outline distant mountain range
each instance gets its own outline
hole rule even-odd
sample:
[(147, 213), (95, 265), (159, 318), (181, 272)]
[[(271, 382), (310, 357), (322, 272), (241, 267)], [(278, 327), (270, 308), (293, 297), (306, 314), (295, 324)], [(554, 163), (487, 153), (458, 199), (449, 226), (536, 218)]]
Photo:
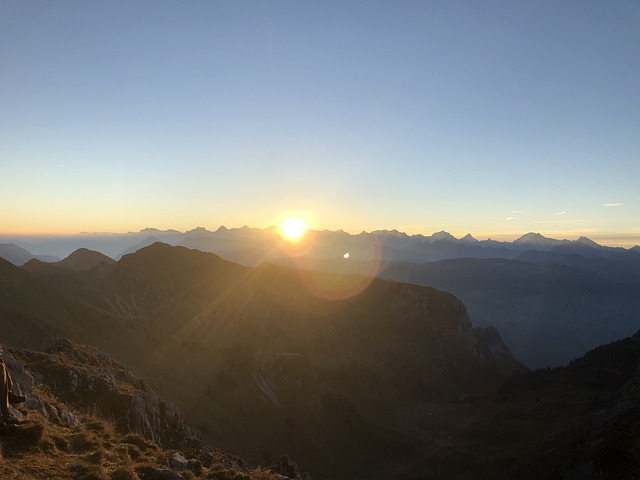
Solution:
[[(457, 239), (445, 231), (428, 236), (383, 230), (352, 235), (342, 231), (309, 231), (301, 244), (293, 245), (282, 239), (277, 228), (258, 229), (246, 227), (231, 229), (221, 227), (214, 232), (200, 227), (184, 233), (173, 230), (163, 231), (150, 228), (122, 235), (88, 234), (79, 237), (39, 239), (38, 252), (55, 252), (75, 246), (95, 245), (102, 252), (119, 252), (110, 256), (116, 259), (159, 241), (215, 254), (244, 266), (258, 266), (266, 262), (302, 269), (348, 274), (362, 274), (428, 286), (451, 292), (466, 304), (473, 324), (482, 327), (495, 326), (504, 337), (506, 343), (518, 358), (531, 368), (561, 365), (594, 347), (634, 333), (640, 326), (640, 261), (640, 247), (627, 249), (602, 246), (585, 237), (572, 241), (547, 238), (537, 233), (528, 233), (513, 242), (479, 241), (470, 235)], [(8, 259), (20, 266), (34, 257), (19, 246), (4, 244), (0, 251), (23, 252)], [(104, 257), (96, 262), (111, 260)]]
[(47, 262), (51, 262), (60, 261), (59, 257), (51, 255), (34, 255), (27, 250), (17, 245), (11, 243), (5, 244), (0, 243), (0, 257), (18, 266), (23, 265), (33, 258)]
[[(380, 230), (353, 235), (342, 231), (323, 230), (307, 232), (307, 256), (315, 258), (340, 258), (347, 252), (355, 260), (367, 260), (373, 256), (386, 261), (408, 261), (417, 263), (455, 258), (515, 258), (523, 252), (529, 250), (581, 255), (592, 258), (618, 258), (627, 253), (640, 253), (640, 246), (629, 249), (602, 246), (584, 236), (574, 240), (558, 240), (545, 237), (537, 233), (528, 233), (513, 242), (501, 242), (489, 239), (480, 241), (469, 234), (459, 239), (444, 231), (428, 236), (419, 234), (411, 235), (395, 230)], [(97, 251), (117, 260), (123, 255), (158, 241), (176, 246), (185, 246), (224, 255), (242, 264), (253, 266), (289, 255), (288, 243), (282, 240), (277, 227), (259, 229), (247, 227), (229, 229), (221, 225), (215, 232), (201, 227), (182, 233), (175, 230), (161, 230), (150, 228), (124, 234), (84, 233), (79, 235), (50, 237), (42, 236), (0, 237), (0, 256), (19, 266), (35, 256), (31, 252), (38, 252), (37, 257), (46, 261), (58, 261), (81, 247)]]

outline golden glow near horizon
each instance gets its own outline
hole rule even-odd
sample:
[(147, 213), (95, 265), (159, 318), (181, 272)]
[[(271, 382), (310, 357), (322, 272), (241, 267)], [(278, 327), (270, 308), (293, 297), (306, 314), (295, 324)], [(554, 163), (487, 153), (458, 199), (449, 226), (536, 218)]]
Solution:
[(289, 217), (284, 221), (280, 227), (282, 233), (285, 238), (290, 241), (296, 241), (300, 240), (308, 229), (306, 222), (302, 219), (298, 217)]

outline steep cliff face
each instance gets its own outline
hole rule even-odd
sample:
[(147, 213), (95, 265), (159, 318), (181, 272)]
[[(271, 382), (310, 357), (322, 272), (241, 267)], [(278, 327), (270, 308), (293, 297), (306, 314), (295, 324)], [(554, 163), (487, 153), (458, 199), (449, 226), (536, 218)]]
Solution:
[(478, 354), (490, 365), (501, 373), (509, 375), (517, 372), (522, 373), (527, 370), (514, 356), (504, 343), (497, 329), (493, 327), (479, 327), (472, 330), (474, 341)]

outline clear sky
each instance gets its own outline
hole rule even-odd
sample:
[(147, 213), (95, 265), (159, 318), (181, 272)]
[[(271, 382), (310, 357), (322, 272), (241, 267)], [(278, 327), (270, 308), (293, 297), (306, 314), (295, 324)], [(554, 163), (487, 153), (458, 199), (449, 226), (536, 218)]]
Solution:
[(629, 246), (640, 243), (640, 2), (636, 1), (285, 1), (56, 1), (0, 0), (0, 233), (106, 231), (121, 232), (149, 227), (188, 230), (200, 224), (214, 230), (218, 225), (263, 227), (276, 223), (288, 211), (304, 215), (313, 227), (357, 232), (382, 228), (429, 234), (439, 230), (500, 239), (535, 231), (557, 238), (587, 236), (604, 244)]

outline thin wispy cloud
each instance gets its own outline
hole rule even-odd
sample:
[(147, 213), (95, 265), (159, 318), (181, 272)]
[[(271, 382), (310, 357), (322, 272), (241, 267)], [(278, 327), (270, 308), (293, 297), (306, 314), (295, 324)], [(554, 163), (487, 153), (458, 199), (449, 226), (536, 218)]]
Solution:
[(578, 224), (583, 223), (587, 220), (579, 219), (569, 219), (565, 220), (542, 220), (534, 222), (536, 224)]
[(605, 203), (601, 205), (604, 207), (619, 207), (624, 205), (624, 203)]
[(513, 214), (521, 214), (525, 212), (524, 210), (514, 210), (510, 212)]
[(508, 221), (517, 220), (517, 217), (507, 217), (506, 220)]
[(554, 213), (553, 216), (556, 216), (568, 214), (567, 213), (566, 211), (562, 211), (560, 212)]

